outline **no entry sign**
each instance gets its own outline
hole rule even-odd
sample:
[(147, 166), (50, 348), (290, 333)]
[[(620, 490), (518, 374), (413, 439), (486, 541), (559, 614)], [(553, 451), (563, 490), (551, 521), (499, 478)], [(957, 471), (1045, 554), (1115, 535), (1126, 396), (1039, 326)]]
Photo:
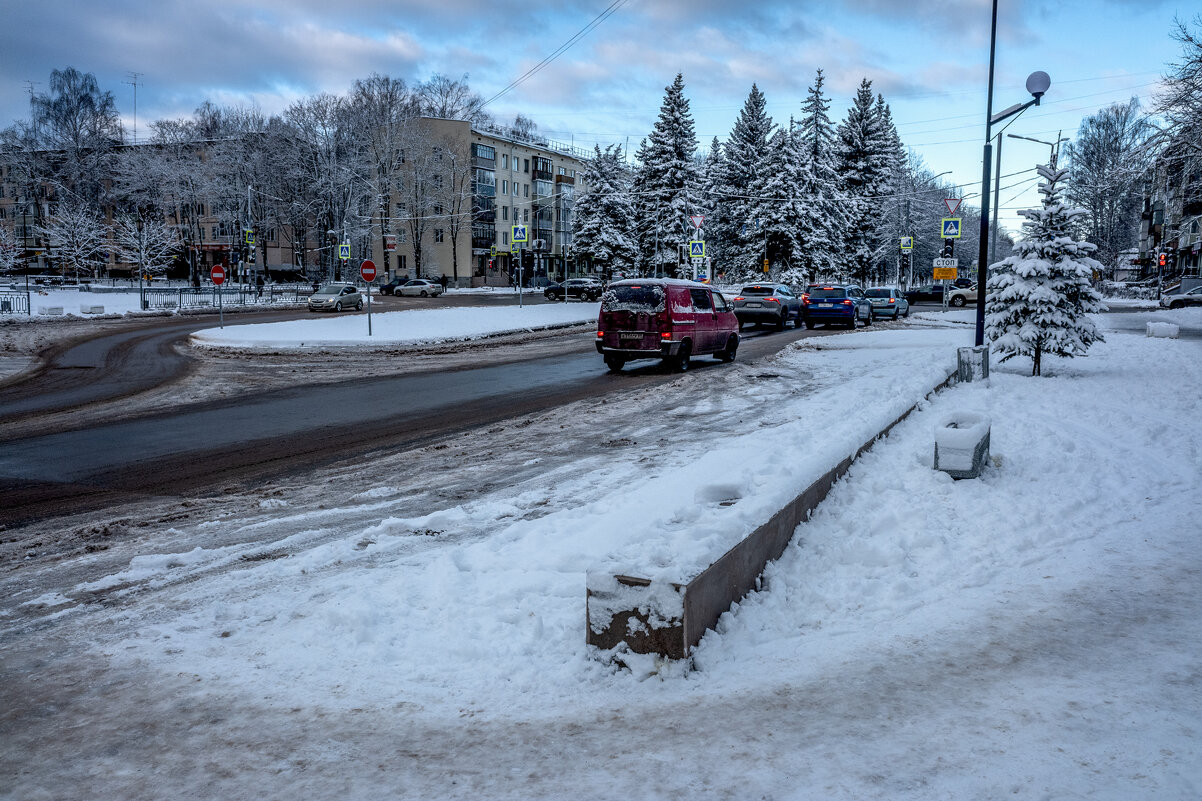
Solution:
[(376, 278), (377, 272), (376, 267), (371, 260), (364, 260), (361, 265), (361, 276), (365, 282), (372, 282)]
[(212, 280), (215, 285), (221, 285), (225, 279), (225, 271), (222, 265), (215, 265), (211, 271), (211, 276)]

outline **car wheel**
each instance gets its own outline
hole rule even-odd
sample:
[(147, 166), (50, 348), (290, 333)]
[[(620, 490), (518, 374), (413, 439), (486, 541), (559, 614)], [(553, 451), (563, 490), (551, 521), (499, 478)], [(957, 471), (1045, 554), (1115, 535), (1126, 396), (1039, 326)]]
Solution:
[(729, 338), (726, 349), (715, 354), (722, 362), (732, 362), (736, 357), (737, 350), (739, 341), (737, 335), (732, 334)]
[(807, 329), (812, 330), (816, 327), (817, 323), (812, 321), (806, 321), (805, 326)]
[(952, 306), (959, 307), (964, 307), (966, 302), (964, 297), (959, 295), (952, 297), (950, 302)]
[(781, 316), (779, 320), (776, 324), (776, 328), (778, 331), (782, 331), (786, 330), (787, 325), (788, 321), (788, 315), (787, 310), (782, 310)]
[(902, 316), (906, 318), (908, 318), (910, 314), (910, 309), (908, 305), (907, 306), (903, 315)]
[(869, 326), (873, 325), (874, 321), (874, 312), (870, 306), (869, 311), (866, 319), (865, 324)]
[(355, 308), (357, 311), (362, 310), (363, 306), (363, 301), (359, 300), (356, 304)]
[(605, 363), (610, 372), (620, 372), (623, 368), (625, 363), (625, 359), (619, 356), (607, 355), (603, 358)]
[(420, 292), (420, 297), (424, 297), (422, 298), (428, 297), (428, 293), (425, 289)]
[(691, 354), (691, 343), (687, 341), (681, 344), (681, 348), (675, 360), (674, 368), (679, 372), (687, 372), (690, 366)]
[(342, 308), (342, 304), (341, 301), (337, 301), (335, 305), (334, 310), (337, 312), (341, 312)]

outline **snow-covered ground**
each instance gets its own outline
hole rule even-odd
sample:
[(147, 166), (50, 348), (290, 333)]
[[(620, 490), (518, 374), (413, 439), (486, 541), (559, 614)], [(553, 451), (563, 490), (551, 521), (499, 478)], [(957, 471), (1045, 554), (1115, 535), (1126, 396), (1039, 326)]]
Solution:
[[(584, 576), (591, 569), (686, 574), (918, 398), (954, 367), (954, 347), (970, 344), (972, 311), (916, 315), (917, 330), (873, 330), (800, 341), (769, 361), (697, 370), (666, 386), (583, 405), (316, 477), (300, 488), (262, 488), (251, 504), (155, 518), (129, 546), (79, 556), (6, 578), (0, 640), (10, 644), (0, 688), (4, 708), (28, 710), (0, 736), (0, 764), (10, 798), (472, 798), (983, 799), (1004, 798), (1195, 799), (1202, 796), (1202, 501), (1198, 387), (1202, 386), (1202, 317), (1175, 313), (1182, 339), (1144, 338), (1141, 323), (1166, 318), (1159, 312), (1099, 316), (1109, 336), (1083, 359), (1045, 361), (1043, 378), (1030, 378), (1026, 359), (993, 366), (990, 382), (957, 386), (934, 397), (855, 464), (766, 575), (764, 587), (728, 614), (697, 648), (691, 669), (641, 660), (630, 673), (601, 662), (584, 645)], [(932, 470), (932, 426), (953, 410), (983, 413), (992, 419), (992, 463), (982, 479), (957, 482)]]

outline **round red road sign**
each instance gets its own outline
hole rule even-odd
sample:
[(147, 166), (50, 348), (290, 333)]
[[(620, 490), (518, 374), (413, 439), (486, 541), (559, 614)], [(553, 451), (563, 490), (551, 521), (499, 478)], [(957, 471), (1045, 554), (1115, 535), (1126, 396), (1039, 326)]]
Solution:
[(221, 285), (225, 279), (225, 271), (222, 265), (215, 265), (211, 271), (211, 276), (212, 280), (215, 285)]
[(360, 272), (364, 281), (371, 282), (376, 278), (377, 272), (376, 267), (371, 260), (364, 260), (361, 265)]

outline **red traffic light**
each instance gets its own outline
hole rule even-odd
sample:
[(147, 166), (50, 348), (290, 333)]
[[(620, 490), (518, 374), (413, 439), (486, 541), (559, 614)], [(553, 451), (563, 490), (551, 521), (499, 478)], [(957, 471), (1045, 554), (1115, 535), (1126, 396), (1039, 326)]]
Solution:
[(1166, 266), (1166, 254), (1162, 252), (1159, 256), (1159, 266), (1163, 267)]

